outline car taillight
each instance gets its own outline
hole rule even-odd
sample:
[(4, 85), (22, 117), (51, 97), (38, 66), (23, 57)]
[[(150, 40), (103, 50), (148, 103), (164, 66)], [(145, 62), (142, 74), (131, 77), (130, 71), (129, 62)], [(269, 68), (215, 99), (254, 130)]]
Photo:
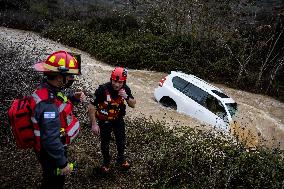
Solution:
[(162, 87), (166, 79), (166, 77), (165, 77), (161, 79), (159, 83), (159, 86)]

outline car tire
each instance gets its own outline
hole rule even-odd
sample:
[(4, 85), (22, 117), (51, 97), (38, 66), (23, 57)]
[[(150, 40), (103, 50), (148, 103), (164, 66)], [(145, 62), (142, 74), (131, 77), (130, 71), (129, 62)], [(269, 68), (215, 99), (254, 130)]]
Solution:
[(160, 102), (163, 106), (171, 108), (175, 110), (177, 110), (177, 106), (175, 101), (169, 97), (167, 96), (165, 96), (161, 98), (160, 101)]

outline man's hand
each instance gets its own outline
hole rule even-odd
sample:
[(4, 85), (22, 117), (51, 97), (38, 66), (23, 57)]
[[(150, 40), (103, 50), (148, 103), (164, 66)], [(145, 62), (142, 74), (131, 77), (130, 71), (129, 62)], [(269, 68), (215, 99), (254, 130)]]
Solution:
[(125, 88), (124, 90), (123, 88), (119, 90), (118, 95), (124, 98), (125, 99), (127, 99), (128, 96), (125, 90)]
[(77, 100), (80, 100), (80, 102), (84, 102), (86, 98), (85, 94), (83, 93), (85, 92), (76, 92), (75, 91), (74, 96)]
[(119, 95), (125, 99), (129, 107), (134, 108), (135, 108), (136, 100), (132, 98), (129, 98), (124, 88), (123, 88), (119, 90), (118, 95)]
[(96, 107), (94, 105), (90, 104), (89, 103), (88, 110), (90, 119), (92, 126), (92, 128), (91, 129), (94, 135), (99, 136), (100, 134), (100, 129), (97, 123), (95, 113), (96, 115)]
[(72, 168), (70, 167), (69, 163), (66, 165), (67, 166), (62, 169), (61, 170), (61, 175), (67, 175), (71, 173), (72, 172)]
[(92, 124), (92, 132), (97, 136), (101, 135), (100, 134), (100, 129), (96, 122)]

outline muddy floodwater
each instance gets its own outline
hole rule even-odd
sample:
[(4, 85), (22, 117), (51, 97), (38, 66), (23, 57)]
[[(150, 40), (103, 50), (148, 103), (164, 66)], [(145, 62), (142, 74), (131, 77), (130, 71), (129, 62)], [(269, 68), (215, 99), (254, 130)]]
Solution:
[[(262, 95), (254, 94), (234, 89), (229, 88), (223, 85), (211, 83), (222, 89), (228, 95), (232, 97), (238, 104), (238, 112), (236, 116), (237, 123), (242, 127), (249, 130), (253, 135), (257, 137), (258, 142), (270, 146), (278, 146), (284, 150), (284, 104), (272, 98)], [(90, 93), (94, 92), (98, 85), (103, 83), (109, 81), (111, 71), (114, 67), (98, 61), (87, 53), (78, 50), (41, 37), (35, 33), (11, 29), (0, 27), (0, 40), (2, 45), (20, 45), (25, 51), (27, 56), (34, 56), (38, 60), (46, 58), (48, 54), (58, 50), (63, 50), (80, 53), (82, 60), (82, 71), (83, 75), (79, 78), (79, 82), (82, 88), (88, 89)], [(183, 125), (190, 127), (208, 130), (212, 129), (212, 127), (186, 115), (179, 113), (174, 110), (164, 107), (157, 103), (154, 98), (154, 91), (158, 84), (160, 79), (168, 74), (142, 70), (132, 70), (131, 68), (127, 82), (132, 90), (133, 94), (137, 101), (137, 106), (135, 109), (127, 108), (127, 116), (132, 117), (138, 117), (142, 116), (148, 118), (152, 118), (155, 120), (165, 121), (166, 127), (174, 128)]]

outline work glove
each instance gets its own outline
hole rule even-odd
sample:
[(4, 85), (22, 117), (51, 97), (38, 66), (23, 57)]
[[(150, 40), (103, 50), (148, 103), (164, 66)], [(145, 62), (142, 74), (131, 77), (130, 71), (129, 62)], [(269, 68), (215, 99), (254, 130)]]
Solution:
[(67, 175), (71, 173), (73, 168), (71, 168), (69, 163), (62, 169), (61, 170), (61, 175)]

